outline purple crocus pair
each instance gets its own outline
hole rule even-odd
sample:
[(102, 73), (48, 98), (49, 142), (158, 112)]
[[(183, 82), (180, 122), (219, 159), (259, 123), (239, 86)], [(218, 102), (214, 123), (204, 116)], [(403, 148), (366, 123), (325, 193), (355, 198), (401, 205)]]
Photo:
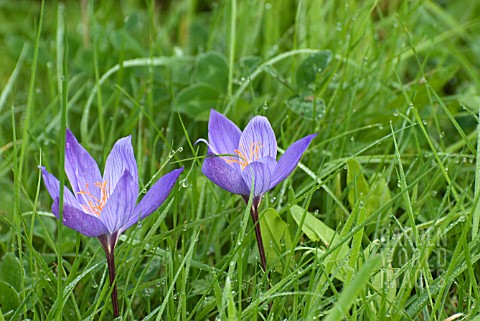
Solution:
[(277, 162), (277, 144), (274, 132), (267, 118), (261, 116), (257, 116), (250, 120), (243, 132), (231, 121), (223, 115), (212, 109), (208, 126), (208, 141), (199, 139), (208, 145), (208, 154), (202, 168), (203, 173), (213, 182), (220, 187), (234, 194), (240, 194), (247, 204), (251, 192), (253, 191), (252, 207), (250, 211), (255, 228), (256, 238), (263, 270), (266, 271), (266, 260), (259, 222), (258, 211), (262, 196), (289, 176), (296, 167), (306, 149), (316, 134), (309, 135), (293, 143)]
[[(63, 224), (87, 236), (98, 238), (106, 254), (111, 284), (113, 284), (112, 301), (114, 318), (118, 316), (118, 301), (115, 280), (114, 250), (120, 234), (130, 227), (151, 214), (164, 202), (184, 168), (177, 169), (160, 178), (137, 204), (139, 186), (137, 168), (130, 136), (118, 140), (107, 158), (103, 176), (101, 175), (97, 164), (90, 155), (79, 143), (71, 132), (67, 129), (65, 152), (65, 170), (74, 193), (64, 186), (63, 203)], [(214, 183), (224, 189), (235, 194), (240, 194), (247, 204), (252, 191), (253, 195), (251, 214), (254, 225), (263, 270), (266, 271), (266, 261), (259, 223), (258, 210), (263, 195), (284, 180), (293, 172), (304, 152), (316, 134), (307, 136), (293, 143), (277, 162), (277, 145), (275, 135), (267, 117), (255, 116), (248, 124), (243, 132), (231, 121), (223, 115), (212, 109), (208, 126), (208, 141), (200, 139), (208, 145), (208, 154), (202, 168), (203, 173)], [(52, 213), (59, 219), (60, 182), (42, 166), (41, 168), (45, 185), (54, 202), (52, 206)]]
[[(67, 129), (65, 151), (65, 171), (74, 193), (64, 186), (63, 205), (63, 224), (89, 237), (97, 237), (105, 251), (111, 282), (114, 286), (112, 293), (112, 300), (114, 317), (118, 316), (118, 303), (115, 280), (114, 250), (120, 234), (130, 227), (151, 214), (161, 205), (168, 196), (183, 168), (177, 169), (160, 178), (150, 189), (137, 205), (139, 192), (138, 171), (130, 136), (118, 140), (107, 158), (103, 176), (101, 175), (97, 164), (91, 156), (79, 143), (71, 131)], [(58, 180), (43, 167), (41, 167), (44, 183), (53, 200), (52, 213), (59, 219), (60, 185)]]

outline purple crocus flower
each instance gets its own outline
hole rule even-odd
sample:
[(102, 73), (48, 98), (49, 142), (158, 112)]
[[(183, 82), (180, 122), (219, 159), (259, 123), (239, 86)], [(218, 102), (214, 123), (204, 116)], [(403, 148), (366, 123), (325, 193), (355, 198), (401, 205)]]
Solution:
[[(202, 140), (208, 144), (208, 156), (223, 155), (218, 157), (207, 157), (204, 162), (202, 172), (214, 183), (227, 191), (249, 197), (251, 189), (254, 189), (254, 198), (260, 198), (265, 193), (273, 188), (289, 176), (295, 168), (304, 152), (316, 134), (309, 135), (295, 142), (287, 150), (277, 163), (277, 145), (274, 132), (267, 118), (262, 116), (257, 116), (250, 120), (243, 132), (231, 121), (220, 113), (212, 109), (210, 116), (208, 128), (208, 141)], [(254, 185), (252, 188), (252, 176)]]
[(251, 211), (251, 215), (255, 225), (258, 244), (263, 267), (266, 271), (266, 265), (261, 238), (260, 228), (258, 224), (258, 207), (261, 201), (263, 194), (272, 189), (290, 175), (297, 165), (306, 149), (316, 134), (309, 135), (293, 143), (277, 162), (277, 145), (274, 132), (267, 118), (262, 116), (257, 116), (250, 120), (243, 132), (231, 121), (220, 113), (212, 109), (210, 115), (208, 127), (208, 141), (199, 139), (208, 145), (208, 156), (204, 161), (202, 171), (215, 184), (232, 193), (241, 195), (247, 203), (252, 189), (254, 197)]
[[(183, 168), (177, 169), (160, 178), (150, 189), (137, 205), (139, 191), (138, 172), (130, 136), (118, 140), (107, 158), (104, 173), (102, 178), (97, 164), (91, 156), (78, 142), (74, 135), (67, 128), (65, 151), (65, 171), (74, 193), (64, 186), (63, 221), (64, 225), (77, 231), (86, 236), (98, 238), (106, 254), (110, 275), (110, 280), (112, 284), (115, 276), (114, 259), (114, 249), (119, 237), (122, 232), (154, 212), (164, 201), (168, 196)], [(53, 200), (52, 213), (59, 219), (59, 207), (60, 181), (41, 166), (44, 183)], [(114, 315), (118, 317), (118, 308), (116, 296), (116, 286), (112, 294), (112, 302), (114, 306)]]

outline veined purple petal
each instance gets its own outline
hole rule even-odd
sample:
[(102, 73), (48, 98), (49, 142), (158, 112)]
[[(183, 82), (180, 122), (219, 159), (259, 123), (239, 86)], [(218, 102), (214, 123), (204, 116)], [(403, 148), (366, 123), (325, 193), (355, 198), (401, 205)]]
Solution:
[(78, 193), (82, 191), (86, 193), (87, 189), (96, 198), (100, 197), (100, 190), (96, 188), (91, 188), (94, 183), (103, 181), (97, 164), (88, 152), (80, 145), (75, 137), (68, 128), (66, 134), (65, 157), (65, 171), (77, 199), (84, 204), (88, 203), (88, 198), (83, 194)]
[(116, 142), (107, 158), (104, 173), (103, 180), (106, 181), (110, 189), (111, 194), (117, 183), (124, 173), (125, 169), (129, 172), (136, 185), (136, 192), (138, 195), (138, 173), (137, 166), (131, 142), (131, 136), (129, 136), (121, 139)]
[(262, 116), (256, 116), (249, 122), (241, 136), (238, 149), (247, 163), (269, 156), (276, 160), (277, 151), (277, 147), (275, 135), (271, 126), (267, 118)]
[(139, 219), (143, 219), (151, 214), (165, 201), (179, 176), (185, 168), (181, 167), (183, 168), (176, 169), (160, 178), (150, 189), (138, 204), (135, 208), (128, 220), (128, 222), (122, 227), (122, 231), (127, 229), (134, 224), (138, 222)]
[(211, 110), (208, 127), (208, 132), (209, 146), (213, 153), (218, 154), (234, 154), (234, 150), (238, 148), (240, 137), (242, 133), (238, 127), (230, 120), (222, 114), (212, 109)]
[[(77, 208), (71, 206), (67, 204), (64, 204), (63, 209), (63, 224), (68, 227), (77, 231), (84, 235), (91, 237), (97, 237), (101, 235), (108, 234), (109, 232), (107, 228), (99, 218), (93, 215), (88, 214)], [(55, 216), (59, 219), (59, 200), (60, 199), (56, 198), (52, 207), (52, 211)]]
[(101, 212), (100, 218), (108, 229), (110, 234), (112, 234), (116, 231), (120, 230), (127, 222), (134, 210), (138, 193), (138, 186), (129, 172), (126, 169), (117, 182), (114, 190), (106, 202), (105, 206)]
[[(45, 167), (41, 166), (42, 175), (44, 183), (49, 193), (53, 200), (59, 198), (60, 188), (60, 184), (59, 180), (47, 171)], [(64, 186), (64, 204), (68, 204), (73, 207), (81, 209), (80, 205), (75, 197), (68, 188)]]
[(275, 166), (276, 162), (273, 158), (269, 157), (265, 157), (262, 161), (256, 161), (249, 164), (242, 172), (242, 177), (246, 185), (251, 187), (253, 182), (254, 192), (254, 196), (258, 196), (263, 194), (270, 189), (270, 184), (272, 176), (271, 173), (271, 169)]
[(249, 188), (244, 182), (241, 175), (240, 171), (234, 167), (229, 165), (223, 158), (209, 154), (205, 159), (203, 164), (202, 171), (206, 177), (210, 179), (214, 183), (220, 187), (234, 194), (249, 195)]
[(277, 166), (273, 175), (273, 179), (270, 184), (270, 188), (272, 188), (278, 184), (290, 175), (293, 171), (297, 165), (301, 158), (304, 152), (312, 140), (317, 134), (313, 134), (305, 137), (295, 142), (287, 149), (278, 162)]
[(267, 156), (255, 162), (265, 163), (267, 166), (269, 170), (269, 174), (270, 173), (272, 177), (277, 166), (277, 161), (273, 158), (269, 156)]

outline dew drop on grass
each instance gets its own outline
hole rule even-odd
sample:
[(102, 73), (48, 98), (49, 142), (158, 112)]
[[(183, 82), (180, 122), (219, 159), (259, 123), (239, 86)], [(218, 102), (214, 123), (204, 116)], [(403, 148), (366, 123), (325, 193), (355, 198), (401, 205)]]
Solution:
[(238, 241), (237, 244), (239, 246), (241, 246), (242, 242), (240, 241)]
[(467, 162), (467, 158), (465, 157), (463, 157), (462, 160), (463, 163), (466, 163)]
[(355, 137), (353, 136), (352, 135), (350, 140), (353, 141), (351, 142), (355, 141)]
[(266, 3), (265, 5), (265, 9), (268, 10), (270, 10), (272, 8), (272, 4), (270, 3)]
[(398, 111), (395, 111), (393, 114), (393, 116), (398, 117), (399, 115)]
[(144, 290), (144, 294), (146, 297), (150, 297), (151, 293), (151, 290), (147, 288), (147, 289)]
[(427, 121), (426, 120), (422, 120), (422, 124), (426, 126), (427, 125)]
[(273, 247), (273, 242), (274, 241), (270, 240), (269, 245), (271, 247)]
[(272, 203), (274, 203), (275, 202), (277, 198), (276, 197), (272, 197), (270, 201)]
[(434, 198), (437, 194), (437, 191), (435, 190), (434, 189), (431, 193), (431, 194)]

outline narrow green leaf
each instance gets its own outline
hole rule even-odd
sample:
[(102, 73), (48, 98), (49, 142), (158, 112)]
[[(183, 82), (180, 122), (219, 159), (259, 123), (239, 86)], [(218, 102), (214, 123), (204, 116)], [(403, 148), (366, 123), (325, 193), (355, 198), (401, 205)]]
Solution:
[(348, 194), (348, 200), (352, 209), (356, 203), (362, 196), (366, 197), (369, 193), (370, 189), (368, 182), (363, 174), (363, 170), (360, 164), (354, 159), (347, 160), (347, 185), (349, 189)]
[[(306, 210), (297, 205), (291, 206), (290, 213), (295, 221), (311, 241), (320, 241), (328, 247), (334, 244), (330, 244), (335, 238), (338, 240), (337, 232), (329, 227)], [(341, 281), (345, 281), (346, 270), (346, 266), (339, 266), (338, 262), (341, 262), (348, 255), (350, 250), (347, 241), (335, 251), (333, 255), (328, 256), (322, 263), (325, 267), (332, 263), (332, 267), (340, 267), (334, 270), (328, 269), (330, 271), (335, 271), (335, 277)], [(321, 249), (317, 249), (317, 255), (322, 256), (325, 252)]]
[(368, 260), (366, 261), (350, 284), (343, 290), (337, 302), (334, 306), (330, 311), (324, 321), (337, 321), (342, 319), (355, 301), (368, 282), (371, 278), (373, 274), (380, 264), (381, 260), (381, 256), (373, 256)]
[(237, 313), (235, 306), (235, 304), (232, 292), (231, 281), (229, 277), (227, 277), (225, 285), (225, 292), (227, 296), (227, 305), (228, 321), (234, 321), (238, 320)]
[[(329, 246), (331, 241), (335, 236), (336, 232), (314, 216), (314, 215), (297, 205), (291, 206), (290, 212), (296, 223), (300, 226), (302, 230), (311, 241), (317, 241), (321, 240), (327, 247)], [(302, 224), (302, 218), (304, 223)], [(305, 216), (304, 220), (303, 217)]]
[(348, 201), (353, 209), (359, 201), (363, 202), (363, 206), (365, 211), (365, 217), (369, 217), (373, 213), (391, 200), (391, 192), (385, 179), (381, 177), (376, 180), (370, 185), (364, 175), (364, 171), (361, 165), (354, 159), (347, 160), (347, 185), (349, 189), (348, 194)]

